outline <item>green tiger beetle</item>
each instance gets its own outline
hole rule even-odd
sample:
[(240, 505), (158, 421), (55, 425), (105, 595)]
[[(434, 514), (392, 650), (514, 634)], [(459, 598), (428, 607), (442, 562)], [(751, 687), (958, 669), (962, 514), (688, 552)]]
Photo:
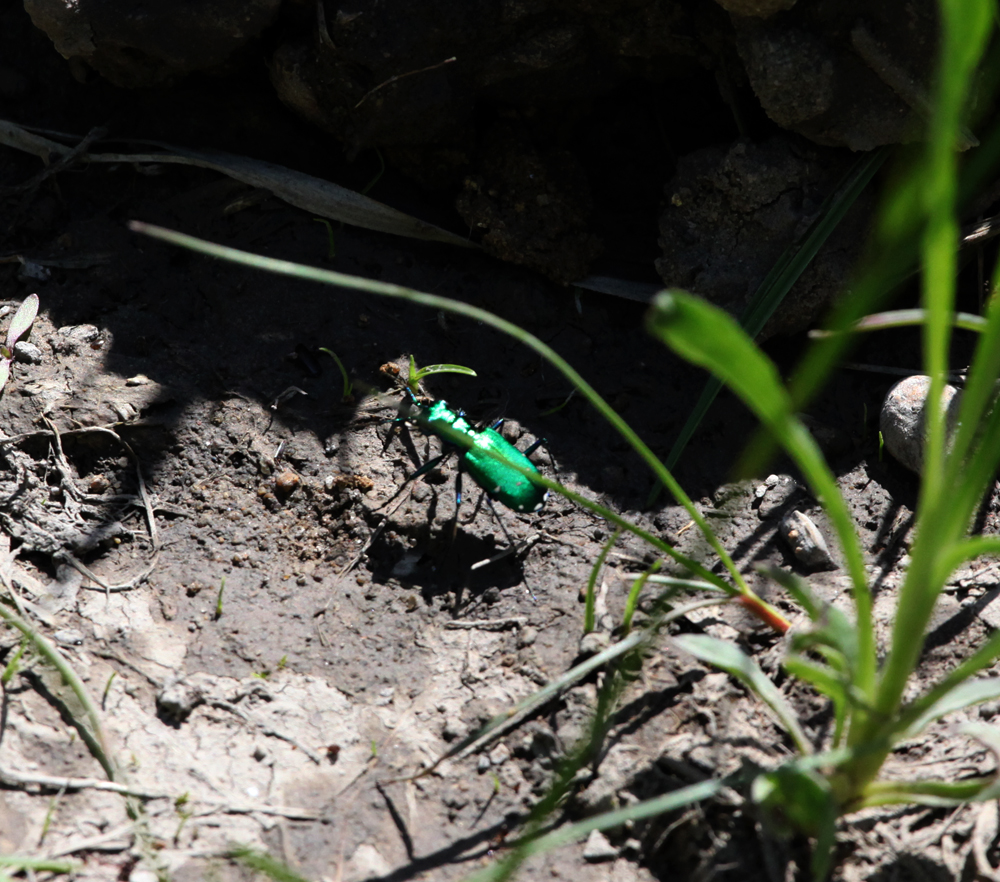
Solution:
[(497, 501), (516, 512), (524, 513), (541, 511), (549, 494), (547, 489), (534, 483), (512, 464), (536, 474), (538, 470), (528, 457), (545, 442), (540, 438), (522, 452), (504, 438), (498, 431), (503, 423), (502, 419), (487, 427), (477, 428), (467, 420), (463, 411), (454, 409), (441, 399), (428, 405), (420, 402), (410, 389), (405, 388), (407, 396), (400, 404), (398, 422), (412, 420), (425, 434), (438, 436), (444, 444), (444, 453), (428, 461), (407, 479), (407, 483), (427, 473), (454, 452), (459, 452), (459, 463), (456, 481), (456, 507), (461, 505), (461, 476), (465, 471), (478, 486), (484, 490), (488, 499)]

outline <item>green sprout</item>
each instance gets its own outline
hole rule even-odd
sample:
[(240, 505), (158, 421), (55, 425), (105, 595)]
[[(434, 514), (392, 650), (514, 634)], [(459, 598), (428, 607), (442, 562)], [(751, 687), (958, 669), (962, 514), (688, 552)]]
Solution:
[(5, 667), (3, 672), (0, 676), (0, 685), (7, 686), (20, 666), (19, 662), (23, 655), (27, 645), (27, 638), (23, 637), (17, 651)]
[(218, 593), (213, 619), (217, 620), (221, 618), (223, 611), (223, 596), (226, 580), (224, 575), (221, 580), (220, 587)]
[(101, 701), (102, 709), (104, 709), (111, 686), (114, 680), (117, 675), (117, 671), (112, 671), (112, 672), (107, 681), (103, 692)]
[(336, 246), (333, 228), (331, 223), (328, 219), (317, 217), (312, 218), (315, 222), (323, 224), (326, 228), (328, 236), (328, 249), (327, 256), (330, 261), (334, 260), (336, 257)]
[(417, 369), (414, 357), (410, 354), (409, 377), (407, 384), (414, 395), (418, 394), (419, 383), (426, 376), (439, 373), (455, 373), (474, 377), (478, 375), (470, 368), (464, 366), (452, 364), (436, 364)]
[(341, 402), (345, 404), (354, 402), (353, 387), (347, 371), (343, 363), (336, 353), (330, 349), (325, 347), (319, 347), (319, 351), (326, 353), (334, 360), (339, 369), (342, 379), (342, 393)]

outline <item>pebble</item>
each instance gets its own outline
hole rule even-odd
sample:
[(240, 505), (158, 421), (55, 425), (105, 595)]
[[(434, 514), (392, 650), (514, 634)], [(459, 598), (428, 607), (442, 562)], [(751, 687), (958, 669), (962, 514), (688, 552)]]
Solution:
[(40, 364), (43, 360), (43, 356), (39, 347), (29, 342), (23, 341), (18, 341), (14, 347), (14, 354), (16, 359), (20, 362), (30, 364)]
[(791, 547), (797, 559), (809, 569), (828, 568), (835, 566), (823, 536), (811, 519), (800, 511), (792, 510), (783, 519), (778, 530)]
[(600, 830), (595, 830), (590, 833), (583, 850), (583, 857), (586, 862), (594, 863), (612, 860), (618, 856), (618, 849), (612, 845), (605, 835)]
[(510, 758), (511, 753), (509, 747), (505, 744), (501, 743), (492, 749), (489, 754), (489, 759), (492, 766), (496, 767), (500, 766)]
[(73, 629), (63, 629), (55, 632), (53, 636), (57, 643), (70, 646), (81, 646), (84, 642), (84, 636), (79, 630)]
[[(930, 384), (930, 377), (923, 375), (915, 375), (903, 379), (892, 387), (885, 398), (880, 417), (880, 430), (885, 447), (894, 458), (907, 468), (917, 473), (922, 470), (925, 435), (924, 422), (924, 411)], [(946, 410), (949, 435), (957, 424), (961, 400), (961, 392), (954, 386), (944, 385), (943, 406)]]
[(609, 633), (597, 631), (592, 631), (582, 636), (579, 645), (579, 657), (588, 658), (598, 654), (609, 647), (611, 642)]

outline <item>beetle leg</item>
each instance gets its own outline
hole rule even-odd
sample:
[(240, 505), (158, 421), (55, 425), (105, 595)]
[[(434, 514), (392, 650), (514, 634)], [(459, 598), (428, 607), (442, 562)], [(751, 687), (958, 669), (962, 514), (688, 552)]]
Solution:
[(410, 476), (406, 480), (405, 484), (428, 473), (443, 461), (447, 457), (450, 455), (450, 451), (442, 454), (427, 461)]
[(530, 457), (531, 454), (541, 447), (546, 446), (547, 448), (547, 439), (539, 438), (524, 451), (524, 455)]

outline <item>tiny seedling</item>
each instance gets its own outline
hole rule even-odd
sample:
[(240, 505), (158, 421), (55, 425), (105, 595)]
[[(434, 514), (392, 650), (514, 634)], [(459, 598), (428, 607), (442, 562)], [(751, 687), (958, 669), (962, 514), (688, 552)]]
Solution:
[(110, 689), (114, 680), (117, 675), (117, 671), (113, 671), (107, 681), (103, 692), (101, 701), (102, 709), (104, 709)]
[(413, 394), (417, 396), (420, 381), (427, 376), (438, 373), (455, 373), (474, 377), (478, 375), (471, 368), (454, 364), (440, 364), (428, 365), (418, 369), (414, 357), (410, 354), (409, 365), (409, 378), (407, 384)]
[(10, 682), (14, 675), (20, 667), (20, 661), (23, 655), (27, 645), (27, 638), (22, 638), (21, 643), (14, 655), (5, 667), (3, 672), (0, 676), (0, 686), (7, 686)]
[(883, 461), (884, 443), (884, 438), (883, 434), (880, 430), (878, 434), (879, 439), (878, 450), (878, 460), (880, 463)]
[(37, 294), (30, 294), (22, 303), (13, 317), (7, 332), (5, 343), (0, 345), (0, 391), (4, 388), (9, 378), (12, 364), (14, 359), (14, 349), (20, 338), (26, 334), (37, 315), (39, 302)]
[(220, 587), (218, 592), (216, 605), (214, 615), (214, 619), (217, 620), (222, 617), (223, 607), (223, 594), (226, 582), (225, 577), (222, 577)]
[(353, 386), (346, 369), (343, 363), (336, 353), (330, 349), (325, 347), (320, 347), (318, 351), (328, 354), (336, 363), (340, 371), (342, 378), (342, 395), (341, 402), (346, 404), (353, 403), (354, 399), (353, 392)]
[(44, 841), (50, 828), (61, 794), (60, 794), (50, 799), (47, 811), (43, 823), (41, 831), (39, 835), (38, 843), (39, 847)]
[(333, 228), (331, 222), (325, 218), (315, 217), (312, 219), (318, 223), (323, 224), (326, 228), (328, 236), (328, 251), (327, 255), (328, 259), (332, 261), (336, 258), (336, 246)]
[(284, 670), (288, 662), (288, 657), (286, 653), (279, 660), (276, 667), (278, 671)]
[(380, 169), (366, 186), (360, 191), (362, 195), (367, 195), (378, 182), (384, 174), (386, 166), (382, 153), (378, 148), (373, 148), (375, 153), (379, 160), (380, 164)]

